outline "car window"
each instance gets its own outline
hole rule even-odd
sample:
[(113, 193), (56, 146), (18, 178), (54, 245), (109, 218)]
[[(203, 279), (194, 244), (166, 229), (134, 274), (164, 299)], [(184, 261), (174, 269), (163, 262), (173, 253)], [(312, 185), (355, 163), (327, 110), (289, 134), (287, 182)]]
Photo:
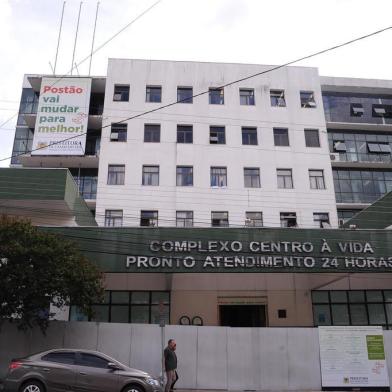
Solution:
[(75, 353), (73, 352), (54, 352), (47, 354), (41, 358), (44, 361), (60, 363), (67, 364), (74, 364), (75, 362)]
[(96, 355), (92, 354), (84, 353), (80, 353), (80, 355), (77, 361), (77, 364), (82, 366), (86, 366), (98, 368), (107, 368), (108, 366), (109, 361)]

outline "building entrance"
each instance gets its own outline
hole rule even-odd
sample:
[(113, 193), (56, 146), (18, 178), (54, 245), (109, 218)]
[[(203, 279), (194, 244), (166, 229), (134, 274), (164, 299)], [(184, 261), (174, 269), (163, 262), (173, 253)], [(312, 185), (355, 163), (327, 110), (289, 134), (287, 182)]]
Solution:
[(220, 319), (220, 326), (239, 327), (266, 327), (266, 305), (219, 305)]

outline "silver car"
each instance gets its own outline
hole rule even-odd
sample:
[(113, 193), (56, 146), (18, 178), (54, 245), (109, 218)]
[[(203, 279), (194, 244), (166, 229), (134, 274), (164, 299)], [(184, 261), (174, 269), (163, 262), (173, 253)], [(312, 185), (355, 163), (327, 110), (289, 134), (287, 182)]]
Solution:
[(128, 367), (103, 353), (85, 350), (57, 349), (36, 354), (20, 359), (12, 360), (2, 387), (4, 392), (61, 392), (65, 391), (84, 392), (90, 391), (99, 392), (163, 392), (159, 381), (151, 377), (148, 373)]

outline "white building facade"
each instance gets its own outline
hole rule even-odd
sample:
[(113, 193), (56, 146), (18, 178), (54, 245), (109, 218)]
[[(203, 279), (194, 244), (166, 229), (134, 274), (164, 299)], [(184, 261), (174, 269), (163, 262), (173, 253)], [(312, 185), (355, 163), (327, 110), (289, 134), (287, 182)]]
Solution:
[[(301, 67), (287, 67), (217, 89), (225, 84), (268, 70), (270, 66), (189, 62), (110, 59), (107, 74), (100, 155), (96, 209), (96, 219), (99, 225), (152, 226), (209, 226), (326, 227), (338, 225), (329, 149), (318, 69)], [(155, 112), (158, 107), (181, 101)], [(124, 122), (123, 119), (138, 116)]]

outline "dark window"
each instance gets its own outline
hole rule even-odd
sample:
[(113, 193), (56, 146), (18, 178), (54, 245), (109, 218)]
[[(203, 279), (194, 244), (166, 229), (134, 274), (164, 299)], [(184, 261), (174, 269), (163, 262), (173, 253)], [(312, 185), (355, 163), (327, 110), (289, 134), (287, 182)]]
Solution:
[(225, 167), (211, 167), (210, 171), (211, 175), (211, 187), (226, 187), (227, 185), (227, 168)]
[(270, 90), (270, 98), (271, 106), (274, 107), (286, 107), (285, 95), (284, 90)]
[(145, 124), (144, 131), (144, 142), (159, 143), (160, 141), (160, 125), (158, 124)]
[(319, 132), (317, 129), (305, 129), (305, 137), (306, 147), (320, 147)]
[(209, 91), (209, 102), (210, 104), (214, 104), (223, 105), (224, 103), (224, 89), (222, 88), (210, 88)]
[(289, 146), (289, 140), (288, 129), (286, 128), (273, 128), (274, 136), (274, 140), (275, 146)]
[(260, 188), (260, 172), (259, 168), (244, 168), (244, 186), (247, 188)]
[(251, 227), (262, 227), (263, 225), (263, 223), (262, 212), (248, 212), (250, 211), (246, 212), (246, 218), (245, 222), (246, 226)]
[(44, 361), (59, 363), (66, 364), (74, 364), (75, 362), (75, 353), (73, 352), (63, 352), (59, 351), (57, 352), (52, 352), (48, 354), (47, 354), (41, 358)]
[(105, 226), (108, 227), (121, 227), (123, 224), (123, 210), (105, 210)]
[(278, 318), (282, 319), (287, 318), (287, 310), (285, 309), (278, 309)]
[(193, 143), (193, 126), (191, 125), (177, 125), (177, 143), (182, 143), (189, 144)]
[(107, 184), (110, 185), (124, 185), (125, 177), (125, 165), (109, 165), (108, 168), (108, 177)]
[(325, 189), (325, 185), (324, 176), (323, 170), (309, 170), (310, 188), (313, 189)]
[(249, 106), (250, 105), (255, 105), (254, 90), (252, 89), (241, 89), (239, 90), (240, 94), (240, 104)]
[(193, 88), (191, 87), (178, 87), (177, 90), (177, 102), (182, 103), (193, 103)]
[(318, 227), (323, 228), (330, 228), (329, 213), (325, 213), (315, 212), (317, 213), (313, 213), (313, 220)]
[(99, 356), (87, 353), (81, 353), (83, 352), (79, 353), (79, 357), (77, 359), (77, 365), (98, 368), (107, 368), (108, 366), (109, 361)]
[(12, 152), (12, 156), (16, 156), (11, 159), (11, 164), (16, 164), (20, 163), (18, 155), (21, 155), (30, 152), (32, 148), (32, 144), (34, 135), (33, 129), (30, 129), (26, 127), (17, 127), (16, 130), (13, 148)]
[(378, 117), (391, 118), (392, 116), (392, 105), (391, 105), (376, 104), (372, 105), (372, 113), (373, 117)]
[(258, 143), (257, 132), (257, 128), (243, 127), (242, 128), (242, 144), (245, 145), (257, 145)]
[(145, 165), (143, 166), (142, 185), (154, 186), (158, 186), (159, 184), (159, 166), (149, 166)]
[(127, 124), (123, 124), (121, 123), (119, 124), (112, 124), (111, 127), (110, 141), (117, 142), (126, 142), (127, 140)]
[(304, 108), (316, 108), (316, 104), (314, 96), (314, 92), (310, 91), (301, 91), (300, 93), (301, 107)]
[[(33, 114), (37, 113), (38, 104), (39, 98), (39, 94), (32, 89), (30, 88), (23, 88), (22, 93), (21, 100), (19, 110), (19, 114)], [(20, 120), (22, 121), (18, 121), (18, 125), (25, 125), (24, 120)]]
[(229, 225), (228, 212), (224, 212), (215, 211), (211, 212), (211, 225), (214, 227), (228, 227)]
[(146, 89), (146, 102), (150, 102), (157, 103), (161, 102), (162, 88), (159, 86), (147, 86)]
[(176, 226), (179, 227), (193, 227), (193, 211), (176, 211)]
[(149, 211), (143, 210), (141, 211), (140, 226), (158, 227), (158, 211)]
[(179, 186), (193, 186), (193, 167), (191, 166), (177, 166), (176, 171), (176, 185)]
[(362, 104), (360, 103), (352, 103), (350, 106), (350, 110), (351, 116), (360, 117), (364, 114), (364, 109)]
[(129, 101), (129, 94), (130, 86), (128, 85), (116, 85), (115, 84), (114, 89), (113, 101), (120, 101), (125, 102)]
[(280, 217), (281, 227), (287, 228), (292, 227), (297, 227), (297, 220), (296, 213), (294, 212), (282, 212), (281, 214), (280, 212)]
[(225, 134), (225, 127), (223, 126), (210, 126), (210, 144), (224, 144), (226, 143)]
[(292, 170), (290, 169), (277, 169), (277, 174), (278, 188), (281, 189), (289, 189), (293, 188)]
[(78, 186), (78, 189), (81, 195), (85, 199), (96, 199), (97, 188), (98, 176), (98, 168), (69, 168), (70, 171), (74, 179)]

